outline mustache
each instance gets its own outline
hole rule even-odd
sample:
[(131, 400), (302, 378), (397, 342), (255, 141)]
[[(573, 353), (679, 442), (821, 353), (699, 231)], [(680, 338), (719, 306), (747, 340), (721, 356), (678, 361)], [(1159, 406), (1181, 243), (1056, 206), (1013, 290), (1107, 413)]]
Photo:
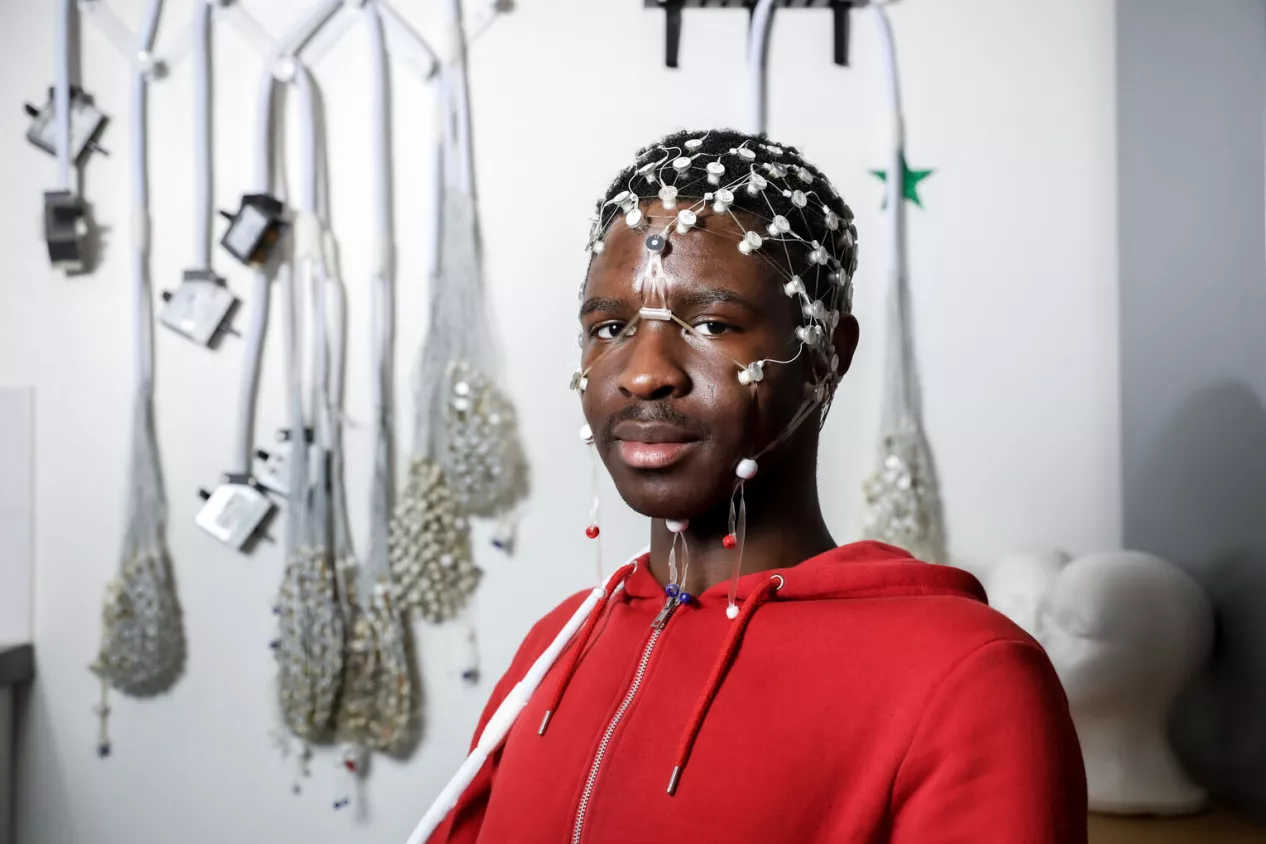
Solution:
[(614, 439), (613, 428), (621, 422), (659, 423), (670, 424), (686, 430), (702, 439), (710, 439), (711, 432), (708, 426), (686, 415), (669, 402), (663, 401), (637, 402), (626, 406), (609, 417), (604, 427), (604, 437), (609, 442)]

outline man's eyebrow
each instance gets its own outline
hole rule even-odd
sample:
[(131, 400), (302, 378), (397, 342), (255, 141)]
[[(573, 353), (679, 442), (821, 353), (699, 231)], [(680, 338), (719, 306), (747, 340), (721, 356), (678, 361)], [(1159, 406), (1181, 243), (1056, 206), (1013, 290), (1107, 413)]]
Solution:
[(672, 290), (669, 295), (670, 305), (678, 307), (703, 308), (710, 305), (721, 304), (733, 304), (744, 308), (755, 313), (759, 313), (760, 309), (746, 298), (730, 289), (717, 287), (699, 287), (680, 291)]
[(582, 319), (588, 315), (595, 312), (622, 313), (631, 310), (633, 306), (626, 299), (610, 297), (592, 297), (585, 300), (580, 309), (579, 316)]

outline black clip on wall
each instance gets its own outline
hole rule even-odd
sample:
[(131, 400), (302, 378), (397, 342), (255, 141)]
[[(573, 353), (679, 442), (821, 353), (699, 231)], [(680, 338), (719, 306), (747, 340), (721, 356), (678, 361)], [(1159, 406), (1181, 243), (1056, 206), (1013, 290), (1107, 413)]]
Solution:
[[(684, 8), (701, 9), (729, 9), (746, 8), (750, 14), (754, 12), (757, 0), (643, 0), (645, 8), (661, 9), (665, 12), (666, 34), (665, 62), (668, 68), (678, 68), (682, 28), (682, 12)], [(833, 17), (833, 61), (837, 66), (848, 67), (850, 28), (850, 12), (855, 6), (864, 5), (864, 0), (777, 0), (777, 9), (830, 9)]]

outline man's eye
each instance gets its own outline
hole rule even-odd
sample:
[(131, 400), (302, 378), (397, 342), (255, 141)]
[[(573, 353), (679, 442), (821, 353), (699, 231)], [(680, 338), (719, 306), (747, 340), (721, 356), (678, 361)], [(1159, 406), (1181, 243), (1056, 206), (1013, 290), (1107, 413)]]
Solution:
[(714, 337), (725, 333), (731, 328), (728, 324), (714, 320), (699, 323), (694, 326), (694, 330), (699, 334), (706, 337)]
[(592, 336), (602, 340), (614, 340), (624, 329), (627, 323), (615, 322), (607, 322), (594, 327), (591, 332)]

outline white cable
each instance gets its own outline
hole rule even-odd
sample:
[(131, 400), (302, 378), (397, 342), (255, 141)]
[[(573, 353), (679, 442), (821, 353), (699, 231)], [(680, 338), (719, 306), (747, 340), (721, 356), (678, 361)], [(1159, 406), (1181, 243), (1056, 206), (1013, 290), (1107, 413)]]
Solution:
[(194, 114), (193, 119), (195, 183), (194, 269), (210, 270), (212, 265), (211, 250), (211, 219), (213, 211), (211, 133), (211, 69), (210, 26), (212, 18), (212, 8), (208, 2), (196, 2), (192, 27), (193, 35)]
[(373, 487), (371, 491), (371, 540), (365, 569), (368, 576), (379, 578), (388, 571), (388, 546), (391, 512), (391, 421), (392, 361), (394, 346), (394, 245), (392, 241), (388, 56), (382, 20), (377, 2), (370, 2), (365, 9), (365, 20), (371, 43), (372, 156), (374, 168), (375, 273), (372, 282), (372, 328), (374, 369), (371, 377), (373, 413), (376, 429)]
[[(99, 32), (122, 54), (137, 64), (143, 64), (137, 51), (137, 46), (133, 41), (133, 35), (123, 22), (103, 0), (80, 0), (79, 8), (90, 14)], [(149, 49), (142, 51), (148, 56)]]
[(54, 118), (56, 122), (56, 152), (58, 171), (58, 189), (66, 191), (71, 191), (70, 116), (70, 28), (75, 0), (60, 0), (56, 24), (54, 104)]
[[(600, 583), (589, 594), (551, 643), (532, 665), (521, 680), (511, 689), (485, 726), (470, 754), (428, 809), (409, 838), (407, 844), (424, 844), (453, 808), (489, 756), (498, 748), (542, 681), (561, 653), (593, 611), (605, 593), (605, 587)], [(629, 559), (630, 563), (650, 551), (648, 547)]]
[(446, 140), (443, 128), (446, 122), (446, 108), (445, 75), (441, 72), (436, 76), (434, 107), (437, 130), (434, 138), (432, 182), (432, 199), (431, 206), (432, 236), (429, 266), (428, 287), (433, 290), (439, 282), (442, 256), (441, 243), (443, 228), (443, 221), (446, 169)]
[[(296, 62), (292, 88), (297, 96), (299, 112), (299, 165), (293, 262), (278, 277), (284, 301), (288, 303), (286, 318), (286, 366), (289, 409), (290, 449), (287, 463), (290, 469), (288, 530), (291, 543), (287, 551), (292, 555), (302, 547), (325, 546), (326, 512), (312, 512), (309, 497), (309, 445), (307, 441), (308, 416), (305, 411), (304, 362), (303, 348), (305, 343), (303, 295), (324, 281), (324, 273), (316, 269), (322, 258), (321, 222), (317, 214), (317, 163), (316, 110), (312, 81), (306, 67)], [(326, 385), (317, 380), (324, 368), (318, 359), (326, 345), (324, 325), (312, 324), (313, 379), (310, 390), (313, 420), (326, 403)]]
[(767, 62), (769, 42), (775, 6), (778, 0), (758, 0), (752, 15), (749, 33), (748, 54), (748, 133), (759, 134), (767, 130), (768, 90)]
[[(266, 268), (256, 268), (253, 275), (251, 299), (251, 317), (246, 331), (242, 379), (240, 385), (233, 473), (250, 476), (253, 456), (255, 407), (269, 315), (270, 277)], [(269, 193), (272, 181), (272, 155), (273, 95), (276, 82), (270, 68), (266, 68), (262, 77), (258, 105), (259, 124), (255, 154), (255, 191)]]
[[(146, 68), (138, 65), (133, 71), (132, 116), (132, 230), (134, 261), (135, 327), (138, 389), (152, 393), (153, 367), (152, 317), (149, 290), (149, 272), (148, 261), (150, 244), (149, 231), (147, 150), (147, 106), (148, 74)], [(163, 0), (151, 0), (139, 35), (136, 50), (147, 55), (152, 49)]]
[(870, 8), (879, 36), (889, 117), (890, 142), (886, 184), (885, 224), (888, 230), (889, 273), (890, 279), (887, 378), (889, 382), (883, 411), (886, 424), (893, 424), (903, 417), (911, 415), (918, 420), (921, 412), (918, 381), (911, 335), (910, 297), (907, 258), (907, 212), (904, 194), (904, 166), (905, 158), (904, 119), (894, 35), (884, 4), (871, 4)]
[(399, 37), (404, 38), (419, 52), (424, 56), (425, 62), (420, 69), (424, 78), (429, 79), (438, 71), (440, 61), (435, 51), (430, 45), (395, 9), (391, 3), (386, 0), (378, 0), (377, 4), (385, 23), (389, 24)]
[[(239, 412), (235, 442), (236, 463), (234, 473), (249, 475), (253, 458), (255, 408), (269, 315), (270, 276), (266, 269), (258, 268), (255, 272), (252, 285), (251, 304), (252, 312), (245, 339), (244, 363), (239, 395)], [(342, 5), (338, 0), (325, 0), (280, 42), (283, 46), (268, 59), (261, 81), (259, 100), (259, 131), (257, 136), (255, 185), (258, 192), (273, 193), (273, 96), (276, 80), (274, 74), (282, 62), (293, 61), (294, 52), (302, 48)], [(247, 31), (253, 31), (251, 24), (258, 28), (253, 19), (235, 4), (238, 13), (235, 19)]]
[(290, 32), (282, 42), (284, 56), (293, 57), (297, 55), (339, 10), (344, 4), (343, 0), (323, 0), (314, 9), (312, 13)]
[[(296, 63), (296, 70), (293, 87), (296, 92), (300, 117), (299, 122), (299, 172), (296, 210), (299, 215), (317, 215), (317, 166), (316, 109), (311, 77), (304, 65)], [(301, 243), (297, 238), (295, 244), (295, 258), (302, 259), (319, 256), (321, 252), (321, 240), (318, 232), (314, 243)]]
[(465, 38), (462, 26), (462, 0), (447, 0), (449, 57), (446, 87), (453, 104), (451, 111), (453, 118), (449, 127), (450, 150), (456, 158), (450, 164), (456, 168), (449, 171), (457, 178), (455, 185), (474, 198), (475, 188), (473, 181), (473, 141), (471, 135), (471, 121), (469, 108), (468, 79)]

